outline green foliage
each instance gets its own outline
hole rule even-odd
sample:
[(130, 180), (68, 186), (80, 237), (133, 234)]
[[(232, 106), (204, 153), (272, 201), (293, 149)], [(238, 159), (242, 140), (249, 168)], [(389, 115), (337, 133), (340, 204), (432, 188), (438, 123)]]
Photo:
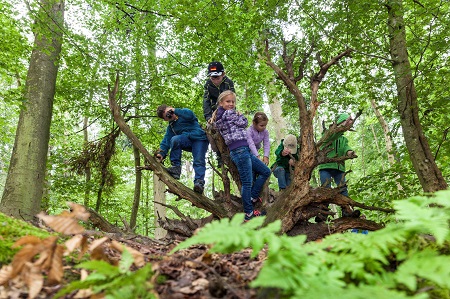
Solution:
[(272, 223), (265, 227), (260, 228), (264, 219), (258, 217), (244, 224), (242, 215), (235, 216), (231, 221), (224, 219), (211, 223), (198, 232), (195, 236), (178, 245), (173, 252), (197, 244), (212, 244), (211, 251), (228, 253), (251, 247), (255, 257), (266, 244), (268, 249), (266, 261), (257, 278), (251, 283), (251, 287), (274, 288), (281, 289), (287, 298), (367, 298), (369, 293), (371, 298), (429, 298), (439, 294), (440, 298), (450, 298), (449, 268), (450, 260), (449, 250), (450, 242), (449, 224), (450, 218), (450, 191), (441, 191), (429, 196), (416, 196), (405, 200), (395, 201), (397, 223), (388, 224), (384, 229), (364, 235), (348, 233), (331, 235), (319, 242), (304, 243), (305, 236), (290, 237), (276, 234), (280, 227), (279, 221)]
[(0, 264), (6, 264), (10, 263), (14, 255), (19, 249), (12, 249), (11, 246), (20, 238), (24, 236), (31, 235), (41, 238), (45, 238), (51, 235), (46, 231), (38, 228), (24, 221), (8, 217), (4, 214), (0, 212)]
[(133, 256), (125, 249), (118, 266), (114, 266), (104, 261), (97, 261), (99, 260), (84, 262), (75, 267), (93, 271), (85, 280), (72, 282), (64, 288), (59, 291), (54, 298), (58, 298), (73, 291), (91, 288), (93, 293), (97, 294), (101, 293), (105, 295), (105, 298), (113, 299), (156, 298), (152, 291), (152, 286), (149, 280), (152, 274), (151, 264), (147, 264), (143, 267), (135, 271), (131, 271), (130, 267), (133, 265)]

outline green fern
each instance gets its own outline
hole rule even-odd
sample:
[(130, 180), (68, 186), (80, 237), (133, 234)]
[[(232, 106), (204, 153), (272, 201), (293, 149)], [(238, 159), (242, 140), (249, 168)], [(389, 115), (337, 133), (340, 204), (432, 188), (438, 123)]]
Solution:
[[(279, 288), (287, 298), (365, 298), (377, 299), (392, 298), (413, 298), (420, 299), (429, 298), (428, 294), (418, 288), (426, 282), (428, 292), (444, 293), (449, 294), (450, 286), (450, 268), (446, 267), (450, 262), (450, 257), (443, 253), (448, 253), (450, 209), (450, 191), (440, 191), (431, 196), (418, 196), (395, 202), (397, 223), (390, 223), (384, 229), (365, 235), (348, 233), (331, 235), (323, 239), (320, 243), (312, 242), (304, 244), (306, 236), (290, 237), (278, 234), (281, 226), (279, 220), (262, 228), (264, 217), (258, 217), (242, 225), (243, 214), (237, 215), (230, 220), (224, 219), (208, 224), (193, 237), (178, 245), (172, 252), (197, 244), (211, 244), (213, 252), (231, 253), (249, 247), (253, 249), (252, 256), (256, 256), (265, 245), (268, 249), (267, 257), (256, 279), (251, 282), (250, 287)], [(431, 238), (423, 238), (422, 235), (432, 235), (436, 241)]]
[(112, 299), (157, 298), (151, 293), (152, 285), (148, 282), (152, 274), (150, 263), (135, 271), (131, 271), (130, 268), (133, 262), (133, 257), (125, 248), (118, 266), (113, 266), (104, 261), (90, 261), (82, 263), (75, 267), (93, 271), (84, 281), (75, 281), (69, 284), (58, 292), (54, 297), (57, 298), (77, 290), (86, 289), (91, 288), (94, 294), (105, 293), (105, 298)]

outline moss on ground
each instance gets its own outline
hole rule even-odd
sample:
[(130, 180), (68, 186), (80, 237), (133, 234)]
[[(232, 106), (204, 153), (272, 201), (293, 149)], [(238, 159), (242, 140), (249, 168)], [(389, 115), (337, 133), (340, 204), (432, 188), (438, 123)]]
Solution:
[(52, 234), (42, 229), (40, 229), (24, 221), (9, 217), (2, 213), (0, 213), (0, 266), (4, 264), (10, 263), (14, 255), (18, 250), (11, 247), (19, 238), (28, 235), (32, 235), (41, 238), (46, 238)]

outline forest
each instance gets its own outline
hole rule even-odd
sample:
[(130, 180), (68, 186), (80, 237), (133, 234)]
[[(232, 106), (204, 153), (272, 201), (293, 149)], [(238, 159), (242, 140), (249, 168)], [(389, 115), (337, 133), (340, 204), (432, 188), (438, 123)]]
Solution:
[[(337, 298), (450, 298), (449, 270), (450, 258), (450, 148), (449, 33), (450, 2), (435, 0), (331, 1), (220, 0), (180, 1), (0, 0), (0, 48), (0, 122), (2, 126), (0, 154), (0, 241), (0, 298)], [(266, 112), (270, 144), (269, 169), (276, 160), (276, 150), (287, 135), (295, 135), (299, 147), (298, 158), (290, 175), (292, 181), (283, 192), (273, 172), (265, 183), (258, 206), (266, 215), (244, 222), (241, 176), (219, 131), (207, 125), (203, 109), (204, 84), (208, 78), (208, 64), (220, 60), (227, 76), (234, 81), (237, 111), (247, 118), (249, 126), (256, 112)], [(156, 114), (161, 104), (193, 111), (211, 143), (206, 155), (206, 173), (203, 193), (195, 192), (193, 155), (183, 151), (181, 178), (176, 180), (166, 170), (170, 163), (156, 158), (168, 124)], [(346, 196), (341, 185), (325, 186), (321, 180), (320, 166), (331, 162), (345, 165)], [(332, 136), (345, 136), (352, 153), (343, 157), (329, 156)], [(214, 145), (220, 151), (224, 165), (218, 165)], [(337, 116), (344, 113), (350, 117), (339, 123)]]

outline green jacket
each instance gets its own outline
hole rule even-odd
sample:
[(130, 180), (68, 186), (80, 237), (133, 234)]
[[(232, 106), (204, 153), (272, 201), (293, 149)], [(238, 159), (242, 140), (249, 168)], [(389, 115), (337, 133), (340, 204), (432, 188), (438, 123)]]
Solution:
[[(276, 150), (275, 152), (276, 158), (276, 160), (274, 164), (273, 163), (271, 167), (272, 171), (275, 167), (279, 166), (282, 167), (287, 171), (289, 172), (289, 164), (290, 156), (284, 156), (281, 154), (284, 149), (284, 147), (283, 143), (284, 139), (282, 139), (280, 144)], [(298, 162), (298, 154), (300, 150), (298, 146), (297, 148), (297, 153), (292, 155)]]
[[(328, 148), (332, 149), (327, 155), (328, 158), (333, 158), (345, 156), (347, 152), (352, 150), (348, 144), (348, 139), (340, 133), (335, 133), (337, 134), (332, 135), (329, 140), (333, 140)], [(332, 162), (319, 165), (318, 168), (319, 170), (324, 169), (336, 169), (345, 172), (345, 160), (340, 162)], [(325, 142), (321, 149), (325, 148), (326, 142)]]

